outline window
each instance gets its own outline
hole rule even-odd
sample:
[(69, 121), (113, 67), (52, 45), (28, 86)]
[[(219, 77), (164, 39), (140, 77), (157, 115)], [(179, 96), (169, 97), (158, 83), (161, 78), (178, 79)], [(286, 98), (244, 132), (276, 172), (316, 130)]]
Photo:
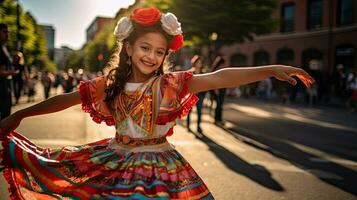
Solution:
[(337, 21), (339, 26), (349, 25), (350, 24), (354, 24), (355, 22), (355, 8), (356, 10), (354, 3), (355, 5), (355, 0), (339, 0), (338, 3), (338, 19)]
[(279, 50), (277, 53), (277, 60), (278, 64), (289, 65), (293, 65), (294, 61), (294, 54), (293, 50), (292, 50), (288, 48), (286, 48)]
[(316, 29), (321, 28), (322, 24), (322, 0), (310, 0), (308, 1), (307, 24), (307, 29), (311, 30), (312, 29)]
[(304, 69), (320, 71), (323, 67), (323, 55), (321, 51), (317, 49), (308, 49), (302, 52), (302, 59), (303, 67)]
[(266, 65), (270, 63), (269, 54), (269, 53), (263, 50), (261, 50), (254, 53), (254, 65)]
[(281, 16), (282, 21), (281, 24), (281, 32), (290, 32), (294, 31), (294, 12), (295, 6), (293, 3), (290, 3), (282, 5)]
[(247, 66), (247, 57), (244, 55), (239, 53), (235, 53), (237, 54), (232, 55), (230, 59), (231, 64), (234, 66), (238, 67)]

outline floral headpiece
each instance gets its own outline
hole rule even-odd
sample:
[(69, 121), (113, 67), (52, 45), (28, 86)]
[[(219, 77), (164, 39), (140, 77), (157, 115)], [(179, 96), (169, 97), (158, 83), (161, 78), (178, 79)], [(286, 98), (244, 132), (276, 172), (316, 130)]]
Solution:
[(128, 17), (122, 17), (118, 22), (115, 28), (114, 33), (119, 41), (123, 41), (125, 39), (130, 35), (134, 28), (132, 22), (136, 22), (135, 23), (145, 27), (150, 26), (154, 24), (160, 20), (161, 24), (161, 28), (169, 35), (174, 36), (169, 48), (171, 51), (175, 51), (179, 49), (183, 44), (183, 39), (181, 27), (181, 23), (177, 21), (177, 17), (173, 14), (168, 12), (169, 13), (162, 14), (159, 9), (155, 8), (139, 8), (134, 10), (129, 19)]

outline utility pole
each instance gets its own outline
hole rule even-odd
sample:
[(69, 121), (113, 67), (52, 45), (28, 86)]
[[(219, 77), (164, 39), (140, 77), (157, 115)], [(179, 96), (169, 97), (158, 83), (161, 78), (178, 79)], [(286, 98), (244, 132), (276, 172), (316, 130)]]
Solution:
[(19, 0), (16, 0), (16, 13), (17, 19), (16, 17), (17, 31), (17, 50), (20, 51), (22, 50), (22, 45), (20, 37), (20, 9)]

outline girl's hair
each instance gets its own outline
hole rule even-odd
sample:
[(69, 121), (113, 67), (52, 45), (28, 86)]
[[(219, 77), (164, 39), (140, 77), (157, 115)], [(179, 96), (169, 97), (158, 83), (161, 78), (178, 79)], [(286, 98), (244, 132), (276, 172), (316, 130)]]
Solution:
[(152, 75), (162, 75), (164, 72), (163, 65), (166, 61), (167, 56), (169, 52), (169, 46), (173, 38), (164, 31), (161, 27), (160, 21), (153, 25), (146, 27), (141, 26), (135, 23), (133, 23), (134, 28), (132, 33), (122, 42), (117, 41), (116, 46), (104, 70), (107, 77), (107, 82), (105, 92), (106, 92), (106, 96), (105, 100), (104, 100), (109, 108), (113, 108), (113, 104), (115, 97), (121, 93), (124, 89), (126, 84), (132, 75), (132, 66), (126, 62), (129, 58), (124, 45), (127, 41), (130, 45), (134, 45), (135, 41), (140, 37), (148, 33), (160, 33), (166, 38), (167, 42), (167, 49), (164, 61), (159, 68), (156, 74)]

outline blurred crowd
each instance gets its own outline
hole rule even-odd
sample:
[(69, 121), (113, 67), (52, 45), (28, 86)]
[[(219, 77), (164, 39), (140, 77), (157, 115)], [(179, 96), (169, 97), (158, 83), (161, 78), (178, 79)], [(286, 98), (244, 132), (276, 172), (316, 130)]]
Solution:
[[(207, 108), (207, 112), (213, 117), (216, 125), (220, 126), (224, 125), (224, 121), (222, 119), (222, 114), (225, 97), (229, 97), (233, 99), (237, 97), (248, 98), (256, 98), (272, 102), (279, 102), (285, 104), (290, 104), (300, 102), (309, 106), (317, 105), (321, 98), (319, 90), (322, 87), (321, 82), (317, 82), (308, 89), (301, 81), (298, 85), (293, 86), (270, 77), (261, 81), (233, 88), (227, 88), (198, 93), (199, 100), (196, 105), (197, 121), (197, 132), (201, 133), (202, 129), (200, 125), (201, 121), (203, 108)], [(338, 68), (339, 75), (335, 77), (337, 84), (332, 85), (333, 89), (342, 99), (351, 112), (357, 112), (357, 78), (356, 73), (352, 72), (346, 73), (340, 65)], [(230, 67), (226, 59), (220, 56), (216, 56), (211, 63), (202, 56), (198, 55), (190, 56), (185, 55), (178, 59), (173, 70), (190, 70), (197, 74), (211, 72), (227, 67)], [(193, 132), (190, 123), (190, 113), (187, 118), (187, 122), (186, 126), (189, 132)], [(308, 72), (313, 76), (314, 76), (314, 73)]]

